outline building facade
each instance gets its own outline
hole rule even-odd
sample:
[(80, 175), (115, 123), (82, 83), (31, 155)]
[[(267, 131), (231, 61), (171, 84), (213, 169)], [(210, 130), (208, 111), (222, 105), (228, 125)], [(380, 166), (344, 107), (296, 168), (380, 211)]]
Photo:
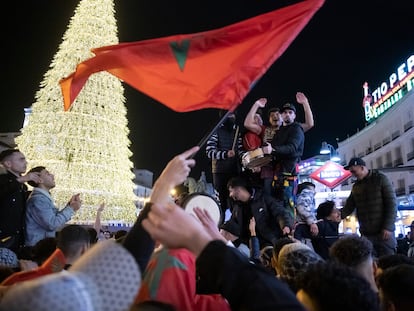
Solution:
[[(365, 160), (369, 169), (379, 169), (389, 177), (394, 187), (398, 203), (398, 216), (396, 224), (396, 234), (406, 235), (408, 230), (407, 226), (414, 220), (414, 55), (410, 55), (403, 64), (372, 92), (370, 93), (367, 82), (364, 86), (363, 110), (367, 124), (362, 130), (342, 141), (338, 141), (338, 149), (334, 151), (339, 154), (343, 167), (347, 164), (352, 157), (359, 157)], [(342, 207), (352, 188), (354, 178), (349, 178), (338, 186), (332, 189), (310, 178), (312, 173), (325, 164), (329, 157), (315, 156), (300, 163), (299, 181), (302, 182), (307, 180), (315, 183), (317, 192), (315, 197), (316, 205), (327, 199), (335, 201), (338, 208)], [(354, 216), (345, 218), (340, 227), (340, 232), (358, 232), (358, 223)]]
[[(354, 135), (338, 143), (338, 152), (344, 166), (353, 157), (360, 157), (366, 162), (369, 169), (379, 169), (389, 177), (394, 187), (398, 202), (398, 208), (397, 233), (406, 234), (407, 227), (414, 218), (414, 67), (414, 55), (410, 55), (405, 64), (400, 65), (396, 73), (391, 74), (388, 80), (375, 90), (375, 97), (367, 92), (364, 101), (366, 118), (368, 125)], [(342, 185), (341, 190), (350, 190), (352, 186), (352, 178)]]

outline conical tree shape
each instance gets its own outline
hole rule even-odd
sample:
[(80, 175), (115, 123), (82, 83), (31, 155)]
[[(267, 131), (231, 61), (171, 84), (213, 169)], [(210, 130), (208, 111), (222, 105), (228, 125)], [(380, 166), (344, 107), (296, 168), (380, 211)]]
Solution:
[(124, 91), (122, 84), (117, 78), (105, 72), (94, 75), (88, 82), (70, 111), (64, 113), (63, 102), (59, 80), (71, 73), (79, 62), (92, 57), (91, 48), (109, 45), (118, 43), (116, 21), (113, 0), (82, 0), (76, 9), (61, 43), (35, 97), (29, 122), (22, 130), (22, 135), (16, 139), (17, 147), (26, 155), (30, 167), (42, 165), (55, 174), (56, 187), (51, 191), (58, 207), (63, 207), (73, 194), (80, 193), (83, 203), (82, 207), (73, 220), (78, 222), (95, 220), (97, 206), (102, 202), (106, 202), (107, 207), (103, 215), (103, 221), (130, 223), (136, 218), (135, 200), (133, 179), (129, 134), (127, 124)]

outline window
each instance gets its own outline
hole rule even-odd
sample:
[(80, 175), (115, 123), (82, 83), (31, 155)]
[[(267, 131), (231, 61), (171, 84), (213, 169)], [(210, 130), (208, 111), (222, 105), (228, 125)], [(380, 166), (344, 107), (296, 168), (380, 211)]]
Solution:
[(391, 151), (388, 151), (385, 156), (386, 160), (385, 158), (385, 167), (388, 168), (392, 167), (393, 165), (392, 160), (392, 156)]
[(382, 157), (378, 157), (376, 160), (376, 167), (379, 168), (383, 168), (383, 162)]

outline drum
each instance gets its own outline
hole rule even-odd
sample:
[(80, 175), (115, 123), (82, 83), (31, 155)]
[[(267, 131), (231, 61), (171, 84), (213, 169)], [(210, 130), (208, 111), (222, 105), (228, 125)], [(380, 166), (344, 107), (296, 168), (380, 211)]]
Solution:
[(218, 226), (222, 223), (222, 213), (218, 201), (209, 195), (204, 193), (199, 193), (195, 192), (188, 195), (184, 200), (182, 206), (185, 211), (193, 215), (197, 218), (193, 210), (196, 206), (203, 209), (206, 210)]
[(243, 167), (250, 169), (254, 168), (255, 167), (261, 167), (270, 163), (271, 161), (271, 156), (269, 155), (264, 154), (262, 148), (257, 148), (257, 149), (250, 151), (246, 152), (242, 157), (242, 163)]

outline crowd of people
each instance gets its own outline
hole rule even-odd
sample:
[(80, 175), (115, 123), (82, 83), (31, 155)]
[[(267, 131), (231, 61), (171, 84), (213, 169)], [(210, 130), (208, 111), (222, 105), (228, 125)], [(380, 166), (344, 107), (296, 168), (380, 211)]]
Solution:
[[(268, 109), (268, 121), (264, 122), (261, 113), (268, 103), (264, 98), (257, 100), (243, 121), (243, 131), (237, 123), (236, 114), (228, 113), (223, 123), (209, 139), (205, 148), (206, 156), (211, 159), (213, 182), (217, 195), (218, 209), (230, 216), (217, 221), (203, 204), (188, 211), (184, 203), (191, 193), (184, 193), (178, 198), (172, 197), (170, 190), (185, 183), (195, 163), (193, 155), (201, 150), (199, 146), (192, 147), (170, 160), (154, 184), (150, 198), (131, 229), (105, 238), (100, 221), (105, 205), (98, 206), (94, 229), (67, 223), (81, 206), (81, 194), (74, 194), (63, 209), (56, 207), (50, 194), (55, 184), (53, 175), (43, 165), (27, 171), (27, 161), (17, 148), (0, 152), (0, 162), (6, 171), (0, 175), (0, 310), (201, 310), (309, 310), (314, 311), (337, 310), (411, 310), (414, 303), (412, 292), (414, 285), (414, 221), (410, 233), (411, 241), (405, 252), (398, 251), (395, 235), (396, 201), (395, 194), (387, 177), (378, 171), (369, 169), (361, 158), (352, 158), (346, 167), (356, 179), (350, 196), (341, 210), (331, 200), (315, 206), (315, 185), (309, 181), (297, 184), (297, 165), (303, 153), (305, 132), (313, 127), (313, 117), (307, 97), (298, 91), (295, 100), (304, 107), (305, 123), (296, 122), (296, 106), (290, 103)], [(360, 234), (340, 235), (338, 231), (340, 221), (355, 211), (360, 223)], [(29, 193), (26, 182), (34, 188)]]

